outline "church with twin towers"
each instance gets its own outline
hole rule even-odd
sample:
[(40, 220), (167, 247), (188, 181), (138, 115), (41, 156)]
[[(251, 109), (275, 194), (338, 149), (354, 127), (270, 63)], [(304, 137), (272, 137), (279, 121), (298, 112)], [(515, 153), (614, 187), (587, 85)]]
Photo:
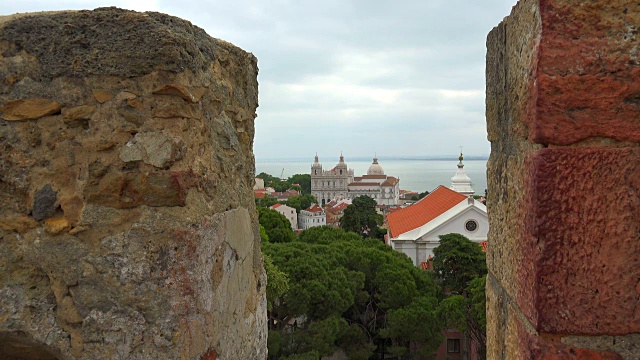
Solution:
[(342, 154), (340, 156), (338, 164), (329, 170), (324, 170), (322, 165), (319, 161), (317, 153), (311, 168), (311, 193), (323, 206), (332, 200), (349, 199), (354, 199), (365, 194), (375, 200), (378, 206), (394, 206), (399, 204), (399, 199), (400, 191), (398, 178), (385, 175), (376, 155), (365, 176), (354, 177), (354, 170), (347, 167)]

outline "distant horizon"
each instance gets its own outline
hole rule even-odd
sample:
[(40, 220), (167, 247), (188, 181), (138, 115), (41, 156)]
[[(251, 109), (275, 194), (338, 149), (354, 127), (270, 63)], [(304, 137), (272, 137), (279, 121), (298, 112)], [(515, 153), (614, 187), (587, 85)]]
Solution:
[[(459, 154), (454, 155), (406, 155), (384, 156), (377, 156), (380, 162), (387, 160), (441, 160), (445, 161), (458, 160)], [(313, 161), (315, 154), (303, 157), (299, 156), (295, 157), (263, 157), (255, 156), (256, 161), (279, 161), (304, 162)], [(373, 156), (349, 156), (345, 155), (345, 162), (354, 161), (372, 161)], [(489, 160), (489, 155), (476, 155), (474, 154), (470, 155), (464, 154), (464, 160)], [(320, 162), (328, 162), (326, 163), (337, 162), (339, 159), (339, 155), (330, 157), (323, 157), (319, 155)]]

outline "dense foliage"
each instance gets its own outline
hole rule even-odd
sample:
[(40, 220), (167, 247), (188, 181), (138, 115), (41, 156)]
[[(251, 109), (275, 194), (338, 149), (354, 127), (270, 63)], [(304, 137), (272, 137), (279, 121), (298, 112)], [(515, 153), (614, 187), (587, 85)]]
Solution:
[(423, 198), (430, 193), (429, 191), (425, 191), (418, 194), (419, 195), (414, 195), (412, 198), (412, 200), (418, 200)]
[(296, 174), (291, 176), (286, 180), (291, 184), (298, 184), (300, 187), (301, 192), (302, 190), (302, 194), (307, 194), (307, 195), (311, 194), (311, 175), (309, 174)]
[(450, 296), (442, 300), (437, 311), (437, 316), (443, 326), (448, 327), (452, 326), (464, 333), (478, 345), (478, 359), (486, 359), (486, 311), (485, 288), (487, 270), (485, 254), (480, 245), (459, 234), (448, 234), (440, 236), (440, 245), (434, 249), (434, 274), (445, 290)]
[(376, 212), (376, 201), (370, 197), (366, 196), (361, 196), (354, 199), (351, 205), (350, 205), (344, 210), (344, 214), (340, 221), (340, 227), (346, 231), (351, 231), (364, 237), (375, 237), (380, 238), (382, 234), (379, 228), (383, 221), (383, 216)]
[(454, 234), (440, 235), (440, 245), (433, 250), (434, 255), (433, 264), (435, 275), (438, 280), (446, 291), (452, 294), (462, 294), (470, 281), (478, 277), (481, 277), (487, 274), (486, 256), (480, 245), (459, 234)]
[(290, 242), (294, 240), (295, 236), (289, 221), (285, 216), (274, 210), (268, 208), (258, 207), (259, 221), (267, 236), (269, 242), (279, 243), (280, 242)]
[(302, 232), (298, 238), (291, 242), (282, 243), (263, 243), (263, 252), (277, 269), (286, 275), (288, 282), (286, 292), (275, 294), (270, 291), (269, 332), (269, 359), (316, 359), (332, 354), (339, 346), (351, 359), (368, 359), (374, 355), (378, 358), (384, 354), (411, 357), (434, 352), (442, 341), (436, 310), (441, 292), (429, 273), (416, 268), (407, 257), (376, 240), (362, 238), (356, 234), (326, 227), (317, 227)]
[[(311, 194), (311, 178), (310, 174), (296, 174), (292, 176), (285, 180), (269, 174), (262, 172), (255, 176), (264, 180), (265, 187), (272, 187), (275, 191), (282, 192), (291, 189), (295, 189), (302, 192), (304, 194)], [(293, 186), (298, 183), (299, 187)]]
[(318, 203), (317, 199), (313, 195), (308, 194), (308, 195), (295, 196), (290, 198), (286, 201), (286, 205), (295, 208), (298, 214), (302, 210), (310, 207), (312, 203)]

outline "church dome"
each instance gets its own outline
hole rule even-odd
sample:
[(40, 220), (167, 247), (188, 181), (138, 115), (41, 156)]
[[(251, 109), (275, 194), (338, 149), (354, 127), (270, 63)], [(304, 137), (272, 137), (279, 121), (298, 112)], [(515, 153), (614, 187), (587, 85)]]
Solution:
[(367, 175), (384, 175), (384, 171), (382, 167), (378, 164), (378, 159), (376, 155), (373, 160), (373, 162), (370, 166), (367, 172)]

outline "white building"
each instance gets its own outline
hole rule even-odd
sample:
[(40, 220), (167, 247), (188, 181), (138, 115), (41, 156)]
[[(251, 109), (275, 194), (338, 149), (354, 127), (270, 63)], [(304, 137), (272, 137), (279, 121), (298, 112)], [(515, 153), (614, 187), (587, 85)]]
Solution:
[(331, 170), (324, 172), (316, 154), (315, 160), (311, 167), (311, 192), (323, 206), (333, 200), (346, 199), (354, 199), (357, 197), (365, 195), (374, 199), (378, 205), (385, 205), (390, 206), (399, 204), (399, 179), (394, 177), (385, 175), (384, 171), (378, 162), (378, 157), (374, 157), (372, 165), (368, 169), (367, 174), (360, 177), (354, 177), (354, 170), (348, 169), (343, 156), (340, 156), (340, 162)]
[(472, 184), (471, 180), (465, 173), (463, 168), (464, 166), (462, 162), (463, 160), (463, 155), (464, 154), (460, 153), (458, 166), (457, 164), (458, 169), (455, 175), (451, 179), (451, 184), (450, 189), (458, 192), (464, 195), (473, 195), (474, 191), (471, 186)]
[(305, 230), (312, 227), (318, 226), (322, 226), (326, 225), (326, 215), (324, 211), (321, 207), (316, 204), (312, 204), (309, 208), (301, 211), (298, 218), (298, 228), (301, 230)]
[(327, 203), (334, 199), (343, 199), (348, 198), (348, 185), (354, 180), (354, 173), (353, 169), (348, 169), (344, 160), (344, 156), (341, 154), (339, 163), (331, 170), (323, 170), (322, 164), (320, 164), (316, 153), (314, 162), (311, 167), (311, 193), (323, 206)]
[(265, 189), (264, 179), (260, 178), (255, 178), (255, 182), (253, 188), (253, 190), (256, 190)]
[(296, 209), (283, 204), (282, 204), (277, 203), (270, 207), (272, 209), (280, 213), (285, 216), (290, 223), (293, 230), (297, 230), (298, 228), (298, 218), (297, 214)]
[(481, 244), (486, 252), (487, 237), (489, 226), (486, 206), (471, 196), (466, 196), (443, 186), (439, 187), (419, 201), (412, 205), (394, 212), (387, 216), (388, 228), (388, 244), (396, 250), (404, 253), (412, 259), (415, 265), (419, 266), (428, 261), (433, 255), (433, 249), (439, 245), (439, 236), (451, 233), (459, 233), (473, 241)]

